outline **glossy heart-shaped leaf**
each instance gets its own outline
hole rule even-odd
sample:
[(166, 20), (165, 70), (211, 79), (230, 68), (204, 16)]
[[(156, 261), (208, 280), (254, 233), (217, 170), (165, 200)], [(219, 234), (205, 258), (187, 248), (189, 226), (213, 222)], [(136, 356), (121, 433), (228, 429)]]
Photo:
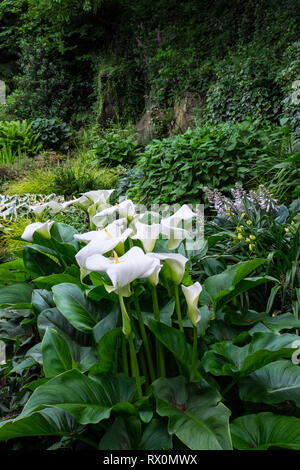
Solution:
[(266, 450), (271, 447), (292, 449), (296, 450), (300, 450), (300, 419), (294, 417), (278, 415), (268, 412), (254, 414), (243, 416), (234, 420), (230, 426), (234, 448), (241, 450)]

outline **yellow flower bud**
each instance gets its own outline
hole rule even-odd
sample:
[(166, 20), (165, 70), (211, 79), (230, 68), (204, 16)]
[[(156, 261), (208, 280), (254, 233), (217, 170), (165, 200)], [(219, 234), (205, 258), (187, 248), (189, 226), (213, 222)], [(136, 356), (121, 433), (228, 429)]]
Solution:
[(287, 227), (285, 227), (285, 230), (288, 234), (290, 231), (291, 230)]
[(247, 243), (251, 243), (251, 239), (247, 237), (245, 240)]
[(247, 214), (245, 212), (241, 214), (241, 219), (243, 219)]
[(246, 220), (248, 221), (246, 222), (248, 226), (251, 226), (252, 225), (252, 221), (249, 219), (250, 220)]
[(249, 250), (252, 251), (255, 249), (255, 244), (249, 244)]
[(240, 241), (241, 240), (243, 239), (243, 236), (240, 232), (237, 237)]
[(292, 220), (291, 225), (295, 225), (295, 222), (293, 221)]
[(256, 236), (252, 235), (250, 235), (250, 239), (253, 240), (257, 239), (256, 238)]
[(242, 232), (244, 229), (244, 227), (242, 226), (237, 226), (236, 229), (237, 232)]

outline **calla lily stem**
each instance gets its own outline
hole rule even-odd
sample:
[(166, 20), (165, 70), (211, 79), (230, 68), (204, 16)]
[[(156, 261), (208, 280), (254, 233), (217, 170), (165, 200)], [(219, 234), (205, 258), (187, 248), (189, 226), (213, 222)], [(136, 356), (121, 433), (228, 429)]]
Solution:
[(134, 302), (137, 315), (140, 329), (146, 354), (151, 382), (155, 381), (155, 373), (154, 366), (151, 353), (150, 350), (148, 339), (143, 320), (140, 306), (138, 298), (135, 294), (134, 296)]
[(132, 376), (135, 377), (136, 381), (138, 396), (141, 397), (143, 396), (139, 371), (138, 361), (134, 344), (132, 332), (131, 332), (128, 339), (129, 339), (129, 344), (131, 363), (131, 368)]
[[(165, 363), (164, 356), (164, 352), (162, 344), (159, 341), (157, 337), (156, 340), (156, 348), (157, 368), (161, 377), (166, 377)], [(158, 301), (157, 290), (156, 286), (152, 286), (152, 299), (153, 305), (154, 317), (156, 321), (160, 322), (160, 314)]]
[(197, 354), (197, 345), (198, 341), (197, 334), (197, 327), (194, 326), (193, 329), (193, 344), (192, 361), (192, 365), (190, 377), (190, 381), (193, 381), (195, 377), (196, 373)]
[(123, 335), (122, 340), (122, 363), (124, 372), (126, 376), (129, 376), (129, 369), (128, 365), (127, 350), (126, 339)]
[(180, 303), (178, 286), (175, 284), (174, 284), (175, 302), (175, 307), (177, 315), (179, 326), (180, 331), (183, 333), (184, 333), (183, 325), (182, 320), (181, 308)]

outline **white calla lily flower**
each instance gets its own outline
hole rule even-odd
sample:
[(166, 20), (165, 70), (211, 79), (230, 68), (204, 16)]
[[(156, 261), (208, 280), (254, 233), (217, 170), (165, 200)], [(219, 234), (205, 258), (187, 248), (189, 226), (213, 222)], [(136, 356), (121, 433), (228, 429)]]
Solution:
[[(197, 214), (191, 210), (188, 205), (185, 204), (179, 208), (172, 216), (162, 219), (161, 223), (162, 229), (162, 234), (169, 240), (167, 245), (168, 249), (176, 249), (180, 244), (183, 240), (192, 238), (191, 230), (192, 228), (192, 220)], [(184, 222), (184, 228), (177, 226), (183, 222)]]
[(50, 239), (51, 237), (50, 232), (51, 228), (54, 223), (54, 221), (48, 221), (44, 223), (38, 222), (31, 224), (28, 225), (25, 229), (21, 237), (22, 239), (26, 241), (31, 242), (33, 241), (33, 234), (36, 232), (40, 233), (44, 238)]
[(110, 222), (116, 219), (118, 215), (130, 222), (136, 214), (136, 210), (135, 206), (131, 200), (125, 200), (120, 203), (117, 203), (113, 206), (106, 208), (99, 212), (92, 218), (92, 222), (98, 227), (102, 228)]
[(74, 238), (82, 242), (87, 243), (96, 240), (102, 241), (101, 240), (113, 239), (122, 235), (127, 227), (126, 219), (122, 219), (118, 219), (112, 223), (108, 225), (104, 229), (87, 232), (83, 234), (74, 234)]
[(178, 225), (179, 221), (185, 220), (183, 221), (188, 221), (194, 218), (197, 214), (191, 210), (191, 208), (186, 204), (184, 204), (171, 216), (168, 218), (171, 219), (176, 220), (176, 225)]
[(94, 204), (101, 203), (105, 206), (107, 204), (111, 194), (116, 190), (112, 189), (110, 190), (98, 190), (90, 191), (83, 193), (81, 197), (76, 201), (79, 205), (86, 209), (91, 205)]
[(186, 286), (182, 285), (182, 290), (186, 300), (188, 308), (188, 314), (190, 318), (192, 324), (196, 327), (201, 319), (201, 314), (199, 308), (197, 307), (200, 294), (202, 290), (202, 287), (199, 282), (195, 282), (194, 284), (190, 286)]
[[(96, 236), (83, 248), (77, 253), (75, 257), (77, 262), (81, 269), (84, 275), (88, 274), (91, 270), (87, 266), (87, 260), (92, 256), (98, 254), (102, 255), (106, 253), (115, 249), (120, 243), (124, 243), (129, 236), (131, 235), (132, 231), (131, 229), (126, 229), (120, 236), (112, 237), (108, 231), (106, 234), (105, 230), (101, 231), (103, 233), (95, 232)], [(89, 232), (90, 235), (93, 232)]]
[(168, 239), (167, 247), (169, 250), (173, 250), (177, 248), (183, 240), (192, 238), (191, 237), (191, 233), (185, 229), (179, 228), (173, 225), (173, 222), (168, 219), (162, 219), (161, 224), (161, 232), (164, 237)]
[(113, 285), (113, 290), (110, 286), (109, 291), (123, 289), (123, 296), (124, 294), (124, 287), (129, 293), (129, 286), (132, 281), (142, 278), (148, 278), (157, 268), (160, 263), (158, 259), (146, 255), (140, 247), (133, 247), (121, 257), (117, 257), (116, 253), (114, 253), (114, 259), (108, 258), (100, 254), (96, 254), (90, 257), (86, 261), (86, 267), (89, 271), (104, 272), (109, 276)]
[(185, 270), (185, 266), (188, 260), (187, 258), (180, 254), (176, 253), (148, 253), (146, 256), (157, 258), (158, 260), (166, 262), (170, 269), (172, 277), (172, 279), (176, 285), (180, 284), (183, 278)]
[(156, 224), (150, 225), (137, 221), (135, 224), (136, 234), (130, 237), (135, 240), (140, 240), (144, 248), (145, 252), (152, 252), (155, 246), (156, 241), (159, 237), (161, 228), (160, 224)]

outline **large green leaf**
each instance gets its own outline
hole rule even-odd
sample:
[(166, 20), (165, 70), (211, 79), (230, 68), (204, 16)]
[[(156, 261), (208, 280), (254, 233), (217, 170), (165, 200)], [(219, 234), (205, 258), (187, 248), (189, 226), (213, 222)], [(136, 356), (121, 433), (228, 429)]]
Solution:
[(96, 423), (104, 419), (108, 419), (113, 408), (122, 408), (134, 412), (134, 406), (129, 403), (133, 400), (135, 389), (135, 380), (122, 375), (108, 376), (98, 376), (97, 380), (93, 380), (77, 370), (74, 369), (61, 374), (35, 390), (22, 411), (20, 417), (24, 417), (39, 409), (49, 407), (53, 407), (65, 410), (69, 413), (81, 424)]
[(291, 329), (295, 328), (300, 329), (300, 320), (290, 313), (284, 313), (286, 314), (282, 314), (272, 317), (268, 316), (267, 318), (263, 320), (263, 323), (271, 330), (275, 332), (278, 332), (284, 329)]
[(32, 294), (32, 306), (36, 314), (39, 314), (44, 310), (55, 307), (55, 306), (52, 293), (47, 290), (43, 289), (35, 289)]
[(54, 408), (50, 408), (35, 412), (25, 417), (20, 417), (0, 422), (0, 441), (27, 436), (63, 436), (74, 435), (79, 426), (79, 425), (70, 414), (63, 410)]
[(217, 309), (237, 295), (244, 291), (261, 283), (263, 278), (255, 278), (255, 280), (248, 279), (246, 283), (239, 285), (239, 283), (258, 267), (268, 260), (259, 258), (251, 260), (245, 262), (241, 262), (231, 266), (221, 273), (210, 277), (205, 280), (199, 300), (203, 303), (212, 303), (214, 308)]
[(53, 377), (68, 370), (72, 369), (72, 357), (67, 343), (62, 336), (59, 335), (55, 329), (51, 328), (47, 328), (46, 332), (43, 338), (42, 343), (43, 371), (44, 370), (45, 377)]
[(97, 324), (93, 329), (93, 336), (95, 340), (97, 344), (103, 336), (109, 331), (115, 328), (116, 329), (119, 312), (119, 305), (117, 304), (113, 304), (111, 311), (108, 315), (107, 315), (101, 320)]
[(99, 447), (100, 450), (153, 450), (172, 449), (172, 440), (167, 430), (166, 425), (154, 418), (146, 427), (142, 435), (141, 421), (134, 417), (125, 418), (123, 417), (117, 417), (114, 422), (105, 434), (101, 440)]
[(190, 344), (186, 342), (184, 334), (177, 329), (170, 327), (163, 323), (158, 322), (152, 319), (148, 319), (147, 324), (149, 328), (152, 332), (166, 348), (170, 350), (182, 368), (182, 369), (186, 375), (190, 374), (192, 362), (192, 348)]
[(13, 281), (14, 282), (22, 282), (28, 279), (30, 276), (26, 270), (22, 259), (19, 258), (12, 261), (10, 261), (6, 263), (2, 263), (0, 266), (0, 281), (9, 282)]
[(293, 417), (278, 415), (269, 412), (257, 413), (259, 414), (246, 415), (236, 419), (232, 422), (230, 426), (234, 448), (241, 450), (266, 450), (271, 447), (275, 447), (300, 450), (300, 419)]
[(0, 288), (0, 307), (4, 307), (12, 305), (25, 304), (31, 304), (31, 300), (32, 294), (34, 288), (31, 284), (27, 283), (17, 283), (4, 287)]
[(90, 347), (91, 341), (90, 336), (80, 331), (76, 330), (58, 310), (57, 308), (52, 308), (43, 311), (38, 317), (37, 323), (39, 332), (42, 337), (43, 337), (48, 327), (55, 329), (67, 342), (71, 352), (72, 356), (76, 362), (81, 363), (85, 356), (87, 356), (90, 352)]
[(98, 346), (98, 363), (93, 366), (90, 370), (90, 373), (94, 374), (103, 373), (107, 373), (112, 372), (113, 367), (117, 359), (118, 351), (120, 344), (120, 339), (122, 335), (122, 328), (120, 327), (107, 331), (99, 341)]
[(270, 404), (279, 403), (287, 400), (292, 401), (299, 407), (300, 405), (300, 371), (299, 366), (292, 363), (291, 361), (281, 360), (269, 364), (251, 374), (249, 377), (242, 379), (239, 385), (240, 396), (242, 400), (246, 401), (259, 402)]
[(157, 411), (160, 416), (167, 416), (169, 419), (169, 434), (174, 434), (189, 448), (193, 450), (228, 450), (232, 448), (229, 430), (229, 422), (230, 410), (220, 403), (221, 397), (217, 390), (212, 388), (203, 380), (193, 384), (187, 384), (183, 377), (177, 377), (169, 379), (159, 379), (153, 383), (153, 388), (157, 403)]
[(34, 242), (41, 246), (49, 248), (55, 251), (59, 257), (62, 257), (69, 263), (74, 261), (74, 258), (79, 248), (79, 242), (74, 238), (74, 234), (79, 233), (73, 227), (62, 223), (55, 223), (51, 228), (51, 238), (47, 239), (37, 232), (33, 233), (33, 238)]
[(92, 302), (87, 299), (81, 289), (77, 285), (69, 283), (64, 283), (57, 285), (52, 288), (54, 300), (59, 310), (76, 329), (86, 333), (91, 333), (93, 328), (100, 319), (101, 315)]
[[(38, 247), (35, 245), (24, 246), (23, 253), (23, 258), (24, 264), (27, 270), (33, 277), (37, 278), (37, 277), (49, 275), (53, 273), (58, 273), (62, 271), (62, 267), (55, 261), (47, 255), (41, 252), (40, 249), (43, 247)], [(50, 252), (51, 256), (54, 253)]]
[(291, 355), (296, 348), (295, 342), (298, 338), (298, 335), (284, 334), (279, 334), (263, 332), (258, 332), (253, 334), (252, 338), (250, 343), (242, 347), (237, 346), (231, 341), (226, 341), (214, 344), (211, 350), (205, 353), (202, 362), (205, 370), (215, 375), (233, 375), (237, 374), (241, 376), (247, 375), (271, 362), (273, 362), (280, 358), (291, 357)]
[(48, 276), (44, 276), (34, 279), (34, 283), (40, 288), (43, 289), (50, 289), (54, 286), (58, 284), (65, 283), (70, 283), (78, 285), (80, 287), (82, 287), (80, 280), (73, 276), (69, 274), (64, 273), (61, 273), (57, 274), (51, 274)]

